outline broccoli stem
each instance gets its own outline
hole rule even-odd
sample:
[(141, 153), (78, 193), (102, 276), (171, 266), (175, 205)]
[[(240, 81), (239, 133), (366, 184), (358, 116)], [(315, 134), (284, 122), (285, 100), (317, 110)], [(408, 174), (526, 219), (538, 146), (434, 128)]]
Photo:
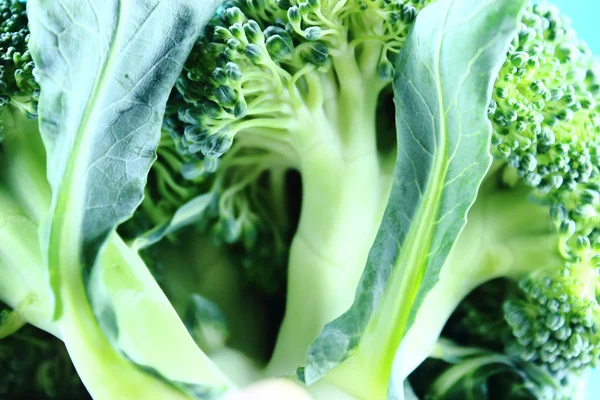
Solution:
[(516, 280), (544, 265), (560, 268), (562, 259), (558, 251), (556, 236), (546, 207), (535, 204), (527, 199), (527, 190), (513, 190), (501, 192), (484, 189), (468, 216), (468, 223), (451, 253), (437, 283), (426, 297), (413, 326), (408, 331), (404, 340), (406, 350), (401, 375), (404, 379), (426, 358), (430, 355), (443, 328), (452, 313), (465, 296), (477, 287), (490, 280), (501, 277)]
[[(310, 117), (303, 118), (301, 133), (292, 136), (296, 141), (294, 145), (299, 155), (299, 168), (302, 176), (303, 196), (299, 226), (291, 246), (289, 264), (289, 278), (286, 311), (273, 356), (267, 370), (271, 375), (288, 375), (305, 362), (307, 350), (326, 324), (345, 312), (352, 303), (357, 285), (365, 265), (368, 253), (377, 232), (391, 188), (391, 165), (382, 162), (377, 151), (375, 120), (375, 112), (380, 85), (371, 85), (362, 78), (353, 53), (335, 58), (334, 67), (339, 81), (345, 84), (338, 89), (335, 107), (330, 101), (310, 111)], [(328, 80), (331, 75), (322, 75), (321, 80)]]
[[(425, 299), (414, 323), (404, 338), (400, 350), (402, 357), (398, 379), (404, 379), (426, 358), (431, 354), (441, 331), (450, 316), (462, 299), (479, 284), (498, 277), (517, 279), (539, 267), (540, 263), (561, 267), (561, 258), (557, 250), (557, 242), (547, 208), (527, 201), (528, 188), (499, 191), (493, 186), (494, 182), (490, 180), (480, 193), (479, 197), (469, 214), (467, 225), (440, 274), (439, 281)], [(390, 345), (380, 342), (375, 335), (364, 337), (354, 355), (323, 379), (328, 383), (339, 387), (359, 398), (385, 398), (388, 389), (389, 371), (383, 363), (391, 356), (383, 353)], [(387, 332), (394, 332), (396, 328), (383, 321), (378, 329)]]
[(312, 182), (310, 178), (303, 183), (304, 189), (303, 209), (298, 231), (293, 240), (290, 252), (286, 314), (279, 335), (269, 372), (276, 375), (292, 373), (296, 367), (304, 363), (307, 349), (326, 324), (340, 315), (349, 308), (354, 298), (354, 293), (364, 267), (369, 250), (378, 226), (373, 221), (380, 220), (382, 213), (380, 193), (363, 190), (370, 183), (379, 179), (377, 161), (372, 157), (364, 157), (349, 164), (328, 165), (326, 169), (315, 168), (321, 171), (321, 177), (316, 172), (311, 176), (318, 182)]
[(2, 182), (0, 185), (0, 300), (12, 308), (17, 309), (20, 317), (33, 325), (60, 338), (60, 332), (51, 319), (51, 299), (47, 289), (47, 272), (37, 245), (36, 251), (32, 251), (31, 241), (36, 241), (38, 233), (38, 226), (28, 216), (23, 213), (19, 204), (5, 191)]
[(51, 319), (51, 299), (47, 287), (48, 274), (39, 247), (32, 248), (32, 243), (37, 243), (38, 229), (38, 222), (43, 219), (48, 208), (50, 193), (49, 187), (39, 182), (45, 183), (45, 155), (42, 142), (37, 130), (37, 120), (30, 120), (16, 110), (5, 107), (2, 113), (4, 139), (0, 149), (0, 301), (17, 310), (22, 319), (60, 338), (60, 332)]

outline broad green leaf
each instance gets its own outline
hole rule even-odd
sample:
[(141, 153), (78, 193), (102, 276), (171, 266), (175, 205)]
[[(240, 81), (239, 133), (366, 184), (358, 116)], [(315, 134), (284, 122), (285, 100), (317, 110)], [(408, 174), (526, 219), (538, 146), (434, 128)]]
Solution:
[(303, 378), (310, 385), (350, 357), (339, 369), (346, 381), (373, 382), (369, 385), (352, 387), (349, 391), (361, 398), (385, 398), (395, 352), (412, 321), (425, 295), (437, 281), (440, 269), (466, 222), (466, 215), (474, 201), (480, 184), (491, 163), (489, 148), (491, 125), (487, 118), (487, 110), (494, 80), (506, 56), (508, 46), (516, 31), (518, 18), (526, 0), (440, 0), (424, 9), (420, 14), (399, 56), (394, 81), (398, 151), (392, 191), (378, 234), (372, 248), (352, 306), (346, 313), (326, 326), (309, 351)]
[[(30, 49), (36, 66), (36, 78), (40, 85), (39, 124), (47, 155), (47, 175), (52, 191), (52, 203), (50, 215), (41, 234), (47, 257), (51, 285), (55, 298), (55, 315), (64, 341), (83, 381), (95, 399), (186, 398), (209, 398), (229, 384), (212, 365), (206, 365), (207, 357), (199, 357), (197, 368), (187, 368), (192, 355), (204, 355), (198, 351), (182, 354), (190, 335), (173, 344), (174, 332), (185, 332), (185, 328), (142, 262), (134, 257), (114, 233), (116, 226), (130, 216), (141, 201), (149, 169), (155, 157), (166, 100), (194, 42), (220, 1), (168, 0), (59, 0), (55, 1), (29, 0), (28, 8), (31, 31)], [(187, 361), (178, 367), (173, 361), (179, 358)], [(104, 262), (95, 262), (102, 250)], [(163, 369), (160, 354), (170, 368)], [(170, 338), (163, 337), (167, 326)]]

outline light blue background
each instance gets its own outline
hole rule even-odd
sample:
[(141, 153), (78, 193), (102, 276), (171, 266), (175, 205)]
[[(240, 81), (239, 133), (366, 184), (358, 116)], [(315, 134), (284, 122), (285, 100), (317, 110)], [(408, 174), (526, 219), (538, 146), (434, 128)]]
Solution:
[(600, 0), (551, 0), (550, 2), (557, 6), (573, 20), (573, 25), (577, 31), (580, 37), (586, 40), (591, 49), (600, 56)]
[[(600, 0), (553, 0), (550, 2), (556, 5), (573, 20), (573, 25), (580, 37), (587, 41), (588, 44), (594, 53), (600, 56)], [(600, 371), (595, 371), (589, 379), (587, 395), (587, 400), (595, 400), (600, 399)]]

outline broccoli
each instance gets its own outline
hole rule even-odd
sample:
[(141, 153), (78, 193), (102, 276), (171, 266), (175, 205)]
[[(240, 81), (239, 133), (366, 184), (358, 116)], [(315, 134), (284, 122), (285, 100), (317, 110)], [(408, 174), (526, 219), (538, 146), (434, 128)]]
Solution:
[[(600, 126), (598, 102), (600, 98), (599, 67), (586, 45), (578, 39), (569, 22), (554, 6), (539, 4), (528, 8), (496, 83), (489, 113), (493, 126), (492, 150), (496, 161), (481, 189), (478, 199), (469, 214), (467, 226), (440, 275), (440, 281), (426, 298), (421, 316), (409, 332), (407, 342), (422, 345), (439, 332), (460, 301), (477, 286), (496, 278), (506, 278), (513, 282), (510, 290), (479, 295), (477, 301), (495, 300), (503, 313), (503, 320), (488, 318), (487, 313), (472, 312), (464, 327), (478, 337), (494, 336), (503, 343), (504, 351), (522, 360), (534, 363), (555, 374), (580, 373), (598, 365), (600, 353), (600, 308), (597, 301), (598, 259), (599, 242), (597, 217), (599, 164), (598, 153)], [(423, 359), (416, 358), (407, 368), (407, 372)], [(437, 314), (434, 319), (426, 309)]]
[[(435, 398), (484, 397), (492, 390), (504, 397), (560, 399), (579, 396), (580, 383), (600, 359), (600, 312), (596, 292), (600, 244), (597, 210), (600, 205), (600, 66), (560, 12), (546, 3), (521, 7), (527, 0), (496, 0), (482, 5), (473, 0), (225, 0), (199, 36), (193, 31), (214, 8), (182, 0), (156, 2), (166, 15), (133, 4), (123, 13), (111, 2), (32, 2), (1, 1), (2, 25), (0, 74), (2, 137), (0, 144), (0, 300), (13, 310), (0, 329), (13, 335), (0, 342), (0, 360), (30, 337), (54, 359), (63, 341), (82, 381), (93, 398), (214, 398), (264, 376), (296, 376), (318, 398), (391, 399), (407, 378), (417, 394)], [(25, 391), (16, 375), (40, 373), (26, 359), (23, 368), (1, 380), (16, 397)], [(66, 383), (78, 386), (69, 372), (41, 390), (52, 391)], [(35, 330), (34, 326), (56, 336), (55, 340)]]
[(20, 109), (29, 116), (35, 116), (37, 100), (39, 95), (39, 87), (33, 76), (34, 63), (28, 50), (29, 32), (27, 25), (26, 2), (21, 0), (1, 0), (0, 5), (0, 15), (2, 15), (0, 29), (0, 107), (4, 107), (9, 104)]
[[(268, 372), (277, 374), (288, 373), (304, 362), (307, 349), (324, 325), (348, 309), (390, 193), (396, 149), (389, 145), (391, 131), (381, 130), (379, 103), (390, 89), (397, 56), (419, 11), (430, 2), (363, 1), (359, 2), (226, 1), (192, 51), (171, 98), (167, 123), (180, 159), (193, 160), (199, 171), (214, 163), (215, 175), (224, 174), (229, 159), (248, 160), (246, 170), (235, 182), (253, 181), (253, 171), (297, 170), (302, 180), (302, 208), (290, 251), (286, 313)], [(521, 283), (504, 301), (505, 325), (513, 332), (504, 345), (506, 353), (554, 372), (580, 372), (597, 363), (599, 352), (595, 286), (597, 237), (595, 209), (600, 200), (598, 177), (599, 71), (589, 49), (580, 41), (567, 20), (551, 5), (528, 6), (495, 84), (488, 111), (493, 128), (490, 150), (495, 159), (468, 218), (469, 222), (408, 334), (404, 377), (428, 355), (446, 321), (461, 299), (482, 282), (504, 276)], [(269, 192), (286, 202), (282, 187), (269, 187)], [(243, 227), (244, 211), (237, 211), (238, 225)], [(243, 207), (249, 207), (247, 197), (239, 199)], [(190, 171), (187, 163), (183, 175)]]
[[(238, 176), (223, 188), (231, 192), (258, 179), (260, 173), (271, 177), (265, 190), (280, 206), (292, 201), (281, 179), (288, 170), (298, 171), (302, 184), (302, 202), (299, 220), (291, 243), (287, 275), (288, 281), (286, 312), (272, 363), (271, 373), (289, 372), (304, 360), (306, 350), (324, 324), (337, 316), (349, 306), (390, 192), (395, 148), (378, 146), (379, 136), (393, 137), (393, 131), (378, 132), (376, 125), (378, 99), (390, 87), (394, 62), (418, 10), (426, 6), (427, 0), (400, 5), (395, 2), (312, 1), (299, 3), (269, 1), (261, 2), (227, 1), (210, 23), (205, 35), (196, 44), (176, 85), (177, 91), (169, 103), (167, 121), (181, 159), (195, 160), (196, 170), (205, 170), (207, 164), (216, 163), (216, 179), (229, 173), (228, 163), (237, 163), (243, 166)], [(219, 212), (229, 228), (256, 230), (262, 224), (277, 226), (269, 220), (289, 219), (288, 226), (296, 224), (289, 211), (270, 208), (269, 215), (259, 214), (253, 220), (246, 217), (256, 207), (252, 196), (244, 195), (231, 200), (239, 209), (224, 209)], [(190, 173), (191, 165), (187, 163), (182, 175)], [(307, 298), (304, 291), (311, 286), (311, 296)], [(248, 246), (259, 251), (260, 245)]]

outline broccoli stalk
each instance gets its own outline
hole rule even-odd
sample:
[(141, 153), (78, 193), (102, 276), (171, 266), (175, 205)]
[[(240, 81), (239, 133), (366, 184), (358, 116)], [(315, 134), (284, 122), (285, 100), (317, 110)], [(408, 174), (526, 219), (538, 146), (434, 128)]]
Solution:
[[(391, 187), (392, 160), (382, 158), (377, 150), (374, 120), (378, 81), (371, 85), (352, 75), (358, 71), (353, 55), (340, 62), (344, 68), (333, 67), (335, 75), (343, 82), (357, 82), (341, 88), (334, 115), (323, 116), (321, 106), (297, 124), (305, 125), (299, 141), (293, 139), (302, 178), (303, 198), (299, 225), (291, 246), (288, 273), (289, 284), (287, 294), (286, 314), (281, 328), (277, 345), (271, 364), (271, 372), (277, 374), (293, 372), (294, 366), (304, 361), (306, 350), (325, 324), (345, 311), (351, 303), (371, 245), (375, 237)], [(311, 288), (309, 297), (305, 290)], [(336, 125), (330, 121), (339, 121)]]
[[(17, 308), (22, 318), (28, 322), (59, 337), (59, 329), (51, 321), (51, 297), (47, 290), (47, 273), (37, 241), (39, 223), (47, 210), (50, 193), (47, 185), (39, 183), (45, 181), (45, 159), (43, 147), (37, 129), (37, 121), (26, 118), (22, 113), (9, 107), (3, 107), (2, 114), (5, 136), (0, 148), (0, 164), (2, 168), (0, 175), (0, 204), (1, 214), (0, 235), (2, 239), (0, 245), (0, 300), (13, 308)], [(32, 250), (32, 243), (36, 243)]]
[(256, 160), (254, 164), (269, 170), (268, 158), (275, 154), (287, 161), (289, 168), (298, 170), (302, 180), (302, 203), (299, 223), (290, 247), (286, 312), (273, 357), (268, 370), (272, 375), (291, 374), (305, 359), (306, 351), (325, 324), (338, 316), (350, 306), (371, 245), (375, 237), (391, 187), (391, 174), (395, 160), (395, 150), (379, 148), (376, 125), (378, 97), (384, 88), (389, 87), (393, 70), (392, 63), (416, 14), (428, 2), (420, 1), (400, 6), (387, 2), (316, 1), (302, 2), (258, 2), (227, 1), (214, 18), (206, 34), (196, 45), (176, 86), (183, 100), (177, 108), (178, 122), (184, 125), (172, 131), (178, 139), (177, 148), (184, 157), (221, 158), (224, 165), (230, 152), (263, 151), (266, 158)]
[(484, 185), (476, 202), (468, 216), (468, 223), (456, 244), (440, 274), (439, 281), (427, 296), (418, 314), (429, 318), (418, 318), (406, 335), (406, 351), (402, 368), (402, 376), (406, 377), (427, 358), (434, 348), (445, 324), (463, 298), (477, 287), (490, 280), (501, 277), (518, 280), (545, 265), (549, 268), (562, 266), (564, 262), (558, 250), (554, 226), (548, 216), (548, 208), (534, 203), (529, 200), (530, 189), (526, 187), (496, 189), (494, 179), (489, 179)]

